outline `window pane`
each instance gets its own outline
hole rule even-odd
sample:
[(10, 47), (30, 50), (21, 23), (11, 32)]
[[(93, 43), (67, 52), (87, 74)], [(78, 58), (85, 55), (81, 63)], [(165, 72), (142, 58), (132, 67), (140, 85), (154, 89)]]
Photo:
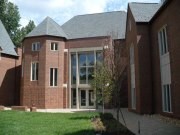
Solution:
[(55, 68), (54, 71), (54, 86), (57, 86), (57, 79), (58, 73), (57, 72), (57, 68)]
[(58, 50), (58, 45), (59, 44), (55, 43), (55, 50)]
[(35, 80), (35, 63), (32, 63), (32, 80)]
[(79, 65), (82, 66), (86, 66), (86, 54), (79, 54)]
[(53, 68), (50, 68), (50, 86), (53, 86)]
[(81, 106), (86, 106), (86, 91), (85, 90), (81, 90)]
[(92, 52), (90, 53), (88, 53), (87, 56), (87, 65), (89, 66), (93, 66), (94, 64), (94, 53)]
[(40, 48), (40, 43), (37, 43), (37, 49), (39, 52)]
[(93, 79), (94, 69), (94, 67), (90, 67), (92, 68), (88, 68), (88, 83), (91, 83)]
[(33, 43), (32, 48), (33, 51), (35, 51), (35, 43)]
[(54, 47), (54, 43), (51, 43), (51, 50), (55, 50), (53, 49)]
[(89, 106), (94, 106), (94, 91), (93, 90), (89, 90)]
[(72, 105), (75, 106), (76, 106), (76, 89), (72, 89)]
[(96, 61), (98, 62), (102, 62), (103, 60), (103, 53), (101, 52), (97, 52), (96, 55)]
[(38, 75), (39, 63), (36, 63), (36, 80), (38, 80)]
[(162, 32), (163, 32), (163, 36), (164, 42), (163, 40), (164, 44), (164, 53), (168, 53), (167, 52), (166, 40), (165, 31), (165, 27)]
[(71, 56), (71, 65), (72, 67), (76, 67), (76, 56), (77, 55), (73, 54)]
[(72, 72), (71, 70), (72, 76), (71, 74), (72, 78), (71, 76), (72, 80), (72, 84), (76, 84), (76, 68), (72, 67)]
[(86, 68), (82, 67), (84, 68), (80, 68), (79, 77), (80, 75), (79, 79), (80, 77), (80, 84), (86, 84)]

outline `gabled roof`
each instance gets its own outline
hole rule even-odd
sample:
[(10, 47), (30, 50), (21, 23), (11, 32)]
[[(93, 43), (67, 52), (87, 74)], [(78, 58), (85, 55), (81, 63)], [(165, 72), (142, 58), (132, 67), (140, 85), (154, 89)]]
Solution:
[(129, 3), (129, 6), (131, 10), (133, 15), (136, 22), (149, 22), (159, 9), (160, 8), (162, 4), (156, 3), (139, 3), (131, 2), (133, 3)]
[(42, 21), (44, 22), (42, 22), (27, 35), (26, 37), (42, 36), (46, 35), (51, 36), (55, 36), (67, 38), (67, 35), (65, 33), (62, 29), (60, 25), (58, 24), (53, 20), (49, 17), (47, 17)]
[(7, 54), (10, 55), (17, 56), (17, 54), (15, 50), (15, 47), (6, 30), (4, 26), (1, 21), (0, 19), (0, 43), (1, 53)]
[(74, 17), (64, 24), (62, 26), (63, 30), (65, 31), (68, 36), (69, 39), (85, 38), (92, 37), (107, 36), (111, 34), (109, 33), (114, 33), (115, 36), (112, 38), (117, 39), (123, 39), (125, 38), (125, 34), (126, 24), (127, 13), (123, 11), (117, 11), (113, 12), (99, 13), (94, 14), (80, 15)]

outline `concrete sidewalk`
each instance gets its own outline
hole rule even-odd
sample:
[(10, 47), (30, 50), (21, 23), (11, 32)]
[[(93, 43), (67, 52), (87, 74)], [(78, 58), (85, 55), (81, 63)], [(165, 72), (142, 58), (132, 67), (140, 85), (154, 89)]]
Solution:
[[(178, 125), (166, 123), (155, 117), (151, 117), (146, 115), (139, 115), (128, 111), (127, 109), (123, 108), (122, 110), (126, 123), (126, 124), (128, 128), (129, 129), (137, 135), (139, 135), (138, 130), (138, 120), (140, 123), (140, 135), (180, 135), (180, 127), (176, 126)], [(115, 117), (116, 115), (115, 111), (111, 110), (106, 110), (106, 112), (111, 112)], [(122, 118), (120, 114), (120, 121), (122, 124), (124, 123)]]

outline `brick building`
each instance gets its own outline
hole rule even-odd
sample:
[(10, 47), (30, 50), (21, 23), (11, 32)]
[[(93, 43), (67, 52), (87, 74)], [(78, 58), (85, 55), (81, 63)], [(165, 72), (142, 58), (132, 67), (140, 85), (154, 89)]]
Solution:
[(129, 110), (132, 111), (143, 114), (160, 113), (169, 116), (180, 117), (180, 91), (179, 93), (180, 85), (180, 79), (179, 46), (180, 41), (178, 37), (180, 34), (180, 9), (179, 11), (180, 1), (178, 0), (167, 0), (160, 3), (155, 3), (151, 4), (145, 3), (130, 3), (128, 6), (128, 10), (126, 30), (126, 42), (129, 62), (128, 71), (128, 76)]
[(14, 105), (19, 105), (20, 100), (20, 83), (21, 65), (21, 49), (17, 49), (12, 42), (4, 26), (0, 19), (0, 105), (7, 105), (5, 106)]
[[(127, 88), (128, 86), (128, 106), (129, 110), (137, 113), (144, 114), (159, 113), (165, 115), (180, 118), (180, 59), (180, 45), (180, 8), (180, 0), (164, 0), (160, 3), (129, 3), (127, 13), (122, 11), (96, 14), (80, 15), (74, 17), (61, 26), (48, 17), (41, 23), (30, 33), (23, 39), (22, 60), (22, 75), (16, 77), (11, 74), (19, 75), (20, 60), (17, 54), (14, 50), (14, 47), (0, 21), (0, 27), (2, 27), (0, 39), (0, 52), (1, 56), (0, 65), (0, 76), (1, 74), (0, 82), (1, 86), (0, 91), (0, 104), (7, 105), (18, 104), (20, 99), (20, 105), (25, 105), (30, 106), (34, 105), (40, 108), (95, 108), (95, 100), (96, 96), (95, 91), (91, 88), (90, 83), (93, 79), (92, 74), (94, 70), (96, 62), (101, 59), (104, 42), (110, 37), (111, 41), (115, 41), (115, 47), (116, 57), (120, 57), (124, 60), (123, 64), (127, 64), (127, 81), (124, 82), (123, 91), (124, 102), (126, 102)], [(21, 77), (21, 90), (19, 94), (19, 80)], [(8, 85), (10, 82), (14, 82), (13, 85)]]
[[(23, 71), (22, 74), (21, 101), (21, 105), (25, 105), (30, 106), (34, 104), (39, 108), (95, 108), (95, 100), (96, 96), (95, 91), (91, 88), (90, 83), (92, 80), (96, 62), (101, 59), (102, 55), (103, 43), (111, 36), (113, 41), (114, 40), (120, 41), (125, 43), (125, 38), (126, 12), (121, 11), (119, 12), (113, 12), (96, 14), (82, 15), (76, 16), (71, 19), (67, 22), (61, 26), (60, 26), (50, 18), (48, 17), (41, 23), (30, 33), (26, 37), (23, 42), (23, 46), (22, 67)], [(115, 37), (110, 35), (113, 33), (117, 33)]]

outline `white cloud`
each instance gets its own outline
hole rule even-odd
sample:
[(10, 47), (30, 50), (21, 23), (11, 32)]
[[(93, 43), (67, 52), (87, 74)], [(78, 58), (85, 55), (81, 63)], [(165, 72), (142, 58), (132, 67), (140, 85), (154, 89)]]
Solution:
[(38, 24), (47, 16), (51, 17), (61, 25), (62, 24), (71, 18), (76, 15), (83, 14), (94, 13), (98, 13), (107, 11), (126, 10), (128, 1), (129, 2), (134, 2), (132, 1), (141, 2), (159, 2), (159, 0), (82, 0), (33, 0), (8, 0), (14, 3), (18, 6), (21, 16), (21, 20), (20, 22), (23, 26), (27, 25), (28, 21), (30, 20), (34, 20), (36, 25)]

